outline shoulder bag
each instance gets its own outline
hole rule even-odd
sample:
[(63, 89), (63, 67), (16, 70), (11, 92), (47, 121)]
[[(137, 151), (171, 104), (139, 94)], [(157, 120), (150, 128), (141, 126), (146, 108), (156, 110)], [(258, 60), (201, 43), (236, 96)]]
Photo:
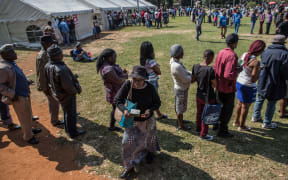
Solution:
[(208, 76), (209, 74), (208, 82), (208, 86), (207, 95), (205, 99), (205, 104), (206, 102), (202, 115), (202, 119), (204, 124), (207, 125), (213, 125), (217, 124), (220, 117), (221, 111), (223, 106), (220, 102), (219, 98), (218, 97), (218, 92), (216, 92), (216, 103), (214, 104), (209, 104), (210, 84), (211, 84), (210, 73), (210, 68), (209, 71)]
[[(133, 127), (133, 125), (134, 117), (126, 118), (125, 117), (124, 113), (117, 107), (116, 107), (114, 116), (115, 118), (118, 122), (120, 126), (125, 128), (129, 128)], [(133, 84), (133, 80), (130, 80), (131, 84), (129, 92), (127, 98), (125, 102), (125, 106), (128, 111), (129, 111), (130, 113), (131, 109), (135, 109), (136, 108), (136, 104), (135, 104), (131, 102), (132, 96), (132, 90)]]

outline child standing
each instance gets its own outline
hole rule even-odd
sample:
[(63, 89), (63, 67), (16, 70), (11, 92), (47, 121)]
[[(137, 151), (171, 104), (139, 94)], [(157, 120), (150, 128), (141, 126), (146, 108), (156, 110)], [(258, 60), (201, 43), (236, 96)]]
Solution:
[[(153, 46), (151, 42), (146, 41), (142, 43), (140, 49), (140, 65), (144, 67), (145, 67), (146, 70), (148, 74), (148, 82), (153, 85), (157, 93), (158, 93), (159, 86), (158, 82), (159, 78), (159, 74), (160, 76), (161, 74), (160, 66), (157, 63), (155, 59), (154, 47)], [(167, 119), (168, 117), (168, 116), (161, 113), (159, 109), (156, 110), (156, 111), (159, 120), (162, 119)]]
[[(196, 131), (200, 133), (200, 139), (202, 140), (206, 140), (211, 141), (213, 140), (213, 136), (208, 135), (208, 125), (203, 124), (202, 115), (206, 102), (213, 103), (215, 103), (216, 95), (215, 97), (214, 89), (212, 88), (216, 88), (215, 72), (212, 66), (208, 66), (213, 62), (214, 57), (214, 53), (213, 51), (208, 49), (204, 51), (203, 58), (203, 62), (199, 64), (195, 64), (192, 69), (192, 76), (191, 81), (193, 84), (196, 80), (198, 85), (196, 98), (197, 100)], [(208, 96), (209, 93), (209, 98)]]
[(202, 22), (202, 18), (203, 20), (202, 15), (200, 15), (197, 17), (196, 24), (196, 34), (197, 32), (196, 36), (196, 40), (199, 41), (199, 38), (202, 33), (202, 26), (201, 28)]
[(227, 30), (227, 19), (226, 12), (224, 11), (222, 16), (220, 18), (219, 22), (221, 30), (221, 39), (225, 39)]

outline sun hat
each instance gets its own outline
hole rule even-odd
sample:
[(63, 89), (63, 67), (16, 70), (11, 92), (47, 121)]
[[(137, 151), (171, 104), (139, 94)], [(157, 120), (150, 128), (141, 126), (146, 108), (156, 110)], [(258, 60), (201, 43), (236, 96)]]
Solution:
[(144, 80), (148, 80), (148, 74), (145, 68), (146, 67), (140, 66), (134, 66), (131, 74), (130, 77), (135, 78), (143, 79)]

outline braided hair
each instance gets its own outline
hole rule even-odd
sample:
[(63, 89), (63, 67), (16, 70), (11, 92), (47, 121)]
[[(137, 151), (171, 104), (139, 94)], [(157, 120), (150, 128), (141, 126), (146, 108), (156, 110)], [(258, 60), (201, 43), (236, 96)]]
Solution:
[(250, 56), (263, 51), (265, 49), (266, 45), (264, 41), (262, 40), (257, 40), (253, 42), (250, 46), (248, 52), (245, 57), (244, 60), (244, 65), (242, 66), (246, 67), (248, 65)]
[(147, 58), (148, 59), (154, 59), (153, 55), (154, 51), (154, 49), (152, 43), (148, 41), (146, 41), (142, 43), (140, 49), (140, 64), (141, 66), (145, 66)]
[(108, 58), (112, 56), (116, 53), (115, 50), (111, 49), (104, 49), (101, 54), (97, 57), (96, 67), (97, 71), (98, 74), (100, 70), (100, 69), (105, 62), (106, 62)]

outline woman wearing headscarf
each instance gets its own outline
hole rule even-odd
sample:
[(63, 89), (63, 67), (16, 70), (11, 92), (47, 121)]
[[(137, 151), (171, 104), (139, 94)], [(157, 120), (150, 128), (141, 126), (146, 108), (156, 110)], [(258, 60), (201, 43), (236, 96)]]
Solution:
[[(157, 93), (158, 93), (159, 83), (158, 85), (159, 76), (161, 73), (160, 67), (157, 63), (155, 59), (155, 55), (153, 46), (151, 42), (146, 41), (142, 43), (140, 49), (140, 65), (145, 67), (146, 70), (148, 74), (148, 82), (153, 85)], [(159, 109), (155, 111), (157, 112), (158, 118), (159, 119), (167, 119), (168, 117), (168, 116), (161, 113)]]
[(251, 44), (249, 49), (248, 52), (243, 54), (241, 58), (243, 60), (243, 70), (239, 75), (237, 79), (236, 85), (237, 91), (237, 97), (238, 101), (236, 109), (236, 118), (234, 123), (232, 124), (236, 127), (238, 127), (238, 130), (243, 131), (248, 131), (252, 128), (245, 126), (245, 123), (250, 106), (256, 99), (257, 88), (256, 87), (256, 81), (258, 80), (260, 71), (261, 71), (260, 63), (257, 59), (257, 56), (261, 55), (264, 50), (266, 46), (265, 42), (261, 40), (256, 40)]
[(132, 80), (127, 80), (122, 86), (115, 97), (114, 103), (124, 114), (126, 119), (132, 117), (132, 114), (128, 111), (124, 105), (130, 90), (131, 92), (131, 98), (129, 99), (132, 103), (136, 104), (136, 109), (141, 111), (140, 112), (139, 116), (134, 117), (133, 127), (129, 128), (125, 128), (122, 143), (122, 158), (123, 164), (125, 168), (124, 172), (120, 176), (120, 178), (126, 178), (132, 173), (138, 169), (135, 169), (145, 157), (147, 163), (151, 163), (153, 159), (156, 152), (160, 150), (156, 133), (156, 123), (153, 111), (159, 109), (161, 102), (159, 97), (153, 85), (144, 80), (148, 80), (148, 75), (146, 69), (142, 66), (135, 66), (131, 74)]
[(105, 49), (97, 58), (97, 65), (96, 63), (97, 72), (101, 74), (105, 89), (106, 93), (106, 101), (112, 105), (110, 124), (109, 130), (112, 131), (120, 131), (121, 129), (117, 127), (115, 127), (115, 123), (116, 121), (114, 117), (116, 106), (113, 104), (114, 98), (116, 94), (121, 87), (127, 78), (128, 80), (128, 75), (126, 69), (122, 70), (120, 66), (116, 64), (116, 59), (117, 55), (115, 51), (112, 49)]

